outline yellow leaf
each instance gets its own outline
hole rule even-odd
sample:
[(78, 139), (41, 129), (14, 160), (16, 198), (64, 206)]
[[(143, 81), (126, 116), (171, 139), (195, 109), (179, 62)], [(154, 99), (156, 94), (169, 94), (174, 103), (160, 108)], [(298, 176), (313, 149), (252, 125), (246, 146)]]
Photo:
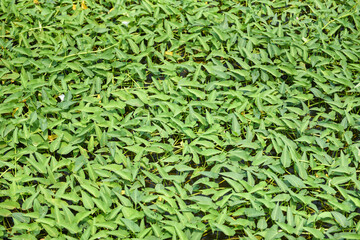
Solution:
[(76, 4), (73, 4), (72, 8), (75, 12), (76, 8)]
[(108, 14), (115, 9), (113, 8), (111, 8), (108, 12)]
[(173, 56), (173, 52), (169, 52), (167, 51), (166, 50), (165, 55), (168, 55)]
[(84, 0), (81, 2), (81, 8), (85, 10), (85, 9), (89, 9), (88, 8), (86, 5)]
[(48, 138), (49, 141), (51, 142), (57, 138), (58, 136), (55, 134), (51, 135), (49, 135)]
[(19, 107), (15, 108), (12, 114), (13, 118), (14, 116), (14, 115), (19, 108), (17, 108)]
[(37, 0), (33, 0), (34, 4), (38, 4), (37, 5), (41, 3)]

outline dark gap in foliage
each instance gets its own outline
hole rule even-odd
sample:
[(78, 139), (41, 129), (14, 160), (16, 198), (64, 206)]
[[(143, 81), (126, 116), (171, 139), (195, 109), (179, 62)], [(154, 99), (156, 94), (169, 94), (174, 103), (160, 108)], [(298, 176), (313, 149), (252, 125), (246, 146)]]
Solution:
[(215, 240), (226, 239), (228, 238), (223, 232), (219, 231), (210, 231), (206, 233), (202, 236), (201, 240)]
[[(10, 229), (14, 226), (14, 222), (12, 217), (4, 217), (4, 222), (3, 220), (4, 225), (3, 225), (6, 229)], [(15, 233), (16, 236), (18, 233)]]

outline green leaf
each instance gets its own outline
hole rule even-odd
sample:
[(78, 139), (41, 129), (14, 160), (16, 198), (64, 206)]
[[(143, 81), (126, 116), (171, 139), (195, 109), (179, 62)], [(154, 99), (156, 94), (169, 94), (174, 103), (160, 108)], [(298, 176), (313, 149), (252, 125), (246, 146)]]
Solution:
[(306, 186), (301, 179), (297, 177), (294, 175), (285, 175), (284, 178), (286, 180), (293, 186), (297, 188), (306, 188)]
[(214, 223), (215, 228), (216, 227), (226, 235), (229, 236), (234, 236), (236, 232), (231, 228), (225, 225)]
[(258, 68), (264, 70), (268, 72), (274, 76), (276, 77), (280, 77), (281, 75), (281, 73), (275, 69), (277, 68), (273, 66), (261, 65), (256, 65), (252, 67), (254, 68)]
[(338, 212), (333, 211), (331, 212), (335, 219), (337, 223), (340, 223), (338, 224), (342, 227), (347, 227), (349, 224), (349, 222), (344, 215)]
[(175, 224), (175, 229), (178, 236), (180, 240), (188, 240), (187, 236), (185, 234), (179, 226), (179, 224)]
[(134, 233), (140, 232), (141, 229), (140, 228), (134, 221), (128, 219), (122, 218), (121, 219), (124, 224), (125, 224), (126, 228), (133, 232)]
[(7, 210), (9, 209), (0, 208), (0, 216), (4, 217), (8, 217), (11, 216), (11, 211)]
[(282, 220), (283, 216), (283, 214), (279, 205), (279, 203), (277, 203), (275, 207), (272, 211), (271, 215), (271, 219), (275, 220), (273, 221), (278, 221)]
[(234, 116), (233, 114), (232, 119), (232, 125), (231, 129), (232, 131), (235, 135), (236, 136), (240, 136), (241, 132), (240, 125), (235, 114)]
[(324, 234), (319, 230), (315, 228), (305, 227), (304, 226), (304, 230), (309, 232), (310, 233), (315, 237), (319, 239), (323, 239), (324, 238)]

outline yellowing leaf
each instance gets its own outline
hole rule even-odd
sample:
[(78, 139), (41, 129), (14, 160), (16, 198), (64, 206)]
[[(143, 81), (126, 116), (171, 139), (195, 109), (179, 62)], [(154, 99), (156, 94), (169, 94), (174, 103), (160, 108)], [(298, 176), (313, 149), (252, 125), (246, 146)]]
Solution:
[(75, 11), (77, 7), (76, 8), (76, 4), (73, 4), (72, 9)]
[(19, 108), (17, 108), (19, 107), (15, 108), (12, 114), (13, 118), (14, 116), (14, 115)]
[(87, 7), (84, 0), (81, 2), (81, 8), (84, 10), (89, 8)]
[(49, 141), (51, 142), (57, 138), (58, 136), (55, 134), (51, 135), (49, 135), (48, 138)]
[(173, 56), (173, 52), (166, 51), (165, 54), (166, 55)]

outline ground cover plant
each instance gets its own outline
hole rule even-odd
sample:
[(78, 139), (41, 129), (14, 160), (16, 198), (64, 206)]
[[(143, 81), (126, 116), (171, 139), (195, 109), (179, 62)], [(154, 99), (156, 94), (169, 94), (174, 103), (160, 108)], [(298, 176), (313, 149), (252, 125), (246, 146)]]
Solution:
[(136, 1), (114, 0), (0, 0), (0, 238), (5, 239), (226, 239), (360, 239), (360, 181), (359, 177), (360, 145), (360, 3), (353, 0), (280, 0), (198, 1), (142, 0)]

